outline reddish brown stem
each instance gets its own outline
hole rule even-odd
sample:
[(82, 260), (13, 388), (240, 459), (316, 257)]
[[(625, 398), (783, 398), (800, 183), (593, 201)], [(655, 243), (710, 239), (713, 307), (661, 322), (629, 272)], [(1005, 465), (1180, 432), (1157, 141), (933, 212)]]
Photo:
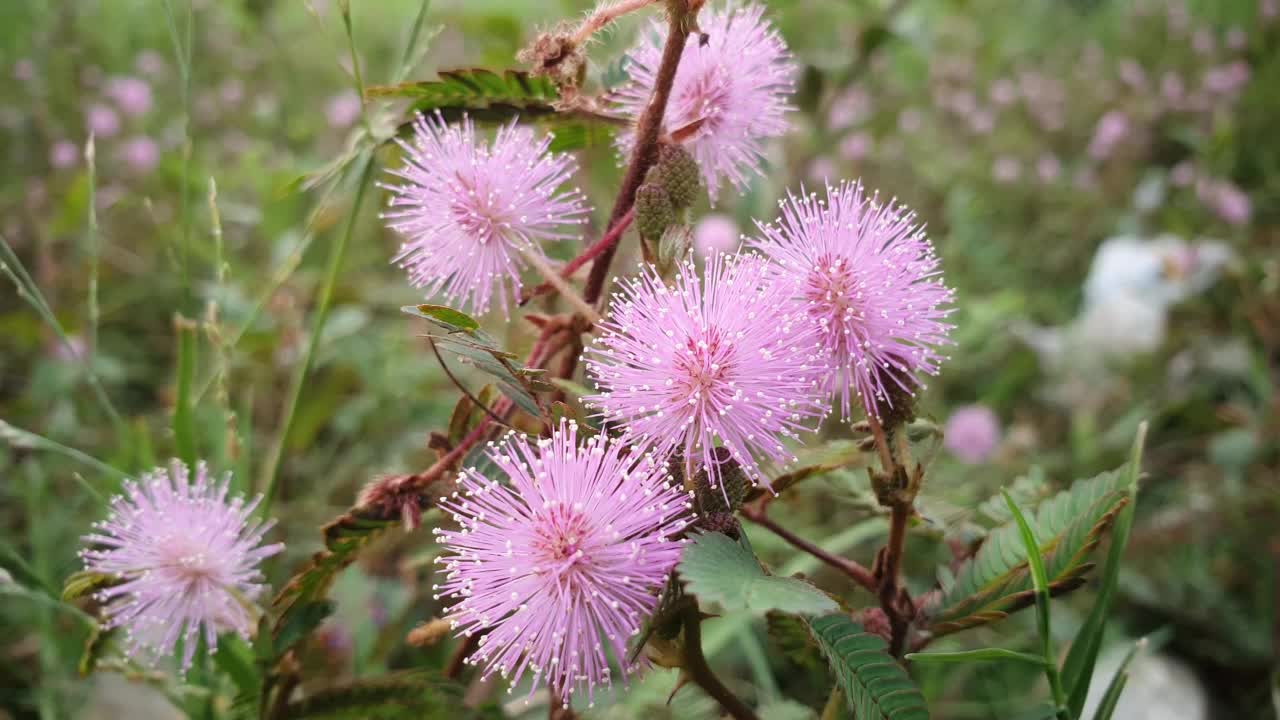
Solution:
[(465, 635), (455, 648), (443, 672), (444, 677), (450, 679), (457, 679), (461, 674), (465, 666), (466, 659), (478, 646), (482, 633), (474, 632), (469, 635)]
[(888, 541), (883, 555), (879, 591), (881, 607), (890, 622), (891, 636), (889, 646), (890, 652), (895, 658), (902, 655), (911, 615), (911, 605), (900, 582), (901, 561), (905, 544), (905, 533), (911, 510), (910, 505), (903, 503), (891, 507), (890, 532)]
[(811, 555), (847, 575), (862, 587), (874, 593), (879, 592), (879, 585), (871, 571), (855, 561), (835, 555), (794, 534), (768, 517), (764, 508), (754, 508), (750, 506), (743, 506), (741, 513), (743, 517), (769, 530), (793, 546)]
[[(567, 279), (580, 268), (617, 244), (623, 234), (630, 225), (634, 217), (634, 208), (627, 210), (623, 217), (596, 242), (585, 250), (578, 256), (566, 263), (560, 271), (560, 276)], [(533, 289), (523, 294), (519, 301), (522, 305), (537, 297), (554, 292), (555, 288), (550, 282), (544, 282)]]
[(690, 603), (682, 612), (684, 627), (683, 668), (689, 678), (720, 704), (721, 708), (735, 720), (759, 720), (755, 712), (722, 683), (710, 667), (703, 653), (700, 630), (701, 614), (695, 603)]
[[(642, 183), (648, 170), (656, 160), (658, 144), (666, 108), (679, 64), (687, 41), (690, 10), (690, 0), (669, 0), (668, 5), (668, 34), (659, 67), (655, 75), (654, 88), (648, 105), (637, 122), (634, 147), (629, 165), (607, 224), (606, 235), (621, 223), (623, 217), (633, 208), (636, 192)], [(603, 250), (592, 266), (584, 290), (584, 300), (589, 303), (597, 302), (601, 298), (610, 265), (617, 248), (616, 242)]]

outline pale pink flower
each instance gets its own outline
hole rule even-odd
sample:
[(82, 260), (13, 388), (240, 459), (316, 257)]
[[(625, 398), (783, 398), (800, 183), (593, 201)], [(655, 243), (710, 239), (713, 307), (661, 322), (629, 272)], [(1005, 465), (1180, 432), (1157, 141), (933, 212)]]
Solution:
[(634, 278), (623, 281), (599, 336), (586, 355), (587, 368), (600, 393), (587, 399), (609, 422), (620, 424), (631, 436), (651, 442), (659, 455), (681, 453), (689, 470), (708, 469), (712, 484), (718, 484), (717, 445), (728, 450), (752, 481), (767, 483), (761, 463), (768, 461), (783, 467), (795, 459), (783, 443), (806, 429), (805, 422), (825, 415), (821, 382), (827, 375), (818, 343), (817, 326), (799, 309), (787, 308), (794, 291), (790, 284), (776, 282), (776, 270), (759, 256), (715, 256), (706, 263), (706, 279), (699, 278), (692, 262), (681, 265), (670, 288), (650, 265)]
[(131, 655), (149, 663), (174, 654), (177, 643), (182, 642), (181, 668), (188, 669), (201, 638), (211, 654), (221, 632), (233, 632), (247, 639), (257, 626), (258, 614), (252, 603), (265, 590), (258, 567), (262, 560), (283, 550), (282, 544), (262, 545), (264, 536), (274, 523), (252, 519), (260, 497), (247, 503), (240, 496), (228, 500), (230, 475), (214, 481), (203, 462), (196, 467), (194, 483), (185, 464), (174, 460), (167, 469), (157, 469), (125, 484), (123, 495), (113, 498), (109, 517), (83, 538), (87, 548), (80, 553), (86, 571), (112, 576), (120, 582), (97, 592), (94, 597), (104, 605), (108, 627), (123, 627), (125, 648)]
[(1101, 117), (1096, 127), (1088, 148), (1089, 155), (1096, 160), (1103, 160), (1110, 156), (1116, 148), (1130, 133), (1130, 122), (1128, 116), (1120, 110), (1111, 110)]
[(935, 374), (944, 358), (937, 349), (949, 343), (950, 326), (945, 322), (954, 293), (943, 284), (938, 259), (916, 216), (894, 201), (884, 202), (876, 196), (867, 197), (860, 184), (845, 183), (827, 187), (824, 198), (815, 193), (789, 197), (782, 205), (782, 214), (772, 225), (756, 224), (762, 236), (751, 244), (779, 266), (793, 288), (792, 303), (820, 326), (820, 341), (833, 371), (823, 377), (823, 389), (829, 397), (839, 393), (843, 415), (850, 416), (852, 395), (856, 393), (869, 413), (878, 413), (877, 406), (892, 405), (889, 396), (899, 390), (913, 395), (919, 387), (916, 373)]
[(693, 246), (696, 252), (700, 257), (709, 258), (728, 252), (734, 252), (737, 248), (741, 238), (738, 225), (733, 219), (728, 216), (720, 214), (708, 214), (700, 219), (694, 227), (693, 232)]
[(838, 151), (841, 157), (852, 162), (857, 162), (867, 157), (873, 148), (875, 142), (869, 133), (859, 131), (849, 135), (841, 141), (838, 147)]
[(1021, 176), (1022, 169), (1021, 164), (1018, 159), (1007, 155), (1000, 155), (995, 158), (992, 168), (992, 176), (997, 182), (1006, 183), (1011, 183), (1017, 181)]
[(1051, 153), (1043, 153), (1037, 160), (1036, 168), (1038, 177), (1042, 183), (1047, 184), (1051, 183), (1057, 180), (1061, 173), (1061, 164), (1057, 156)]
[(158, 165), (160, 158), (160, 149), (154, 140), (146, 136), (135, 136), (124, 142), (120, 149), (120, 155), (125, 165), (135, 174), (143, 175), (152, 172)]
[(460, 527), (456, 530), (433, 530), (445, 552), (436, 561), (444, 567), (444, 581), (434, 587), (440, 597), (455, 599), (445, 616), (460, 635), (484, 633), (467, 663), (484, 666), (483, 677), (495, 671), (516, 685), (527, 672), (532, 676), (531, 692), (544, 682), (566, 702), (575, 689), (585, 688), (591, 697), (598, 685), (611, 685), (610, 659), (620, 663), (624, 674), (635, 668), (626, 664), (627, 644), (657, 605), (659, 594), (682, 551), (681, 535), (692, 518), (690, 499), (669, 474), (666, 458), (601, 434), (579, 439), (577, 426), (563, 420), (550, 438), (533, 441), (514, 433), (488, 451), (502, 475), (486, 477), (471, 467), (458, 475), (458, 491), (438, 503)]
[(54, 143), (50, 150), (49, 162), (52, 167), (56, 169), (64, 169), (69, 168), (77, 164), (80, 158), (80, 149), (76, 144), (66, 140), (62, 140)]
[(120, 120), (115, 111), (103, 104), (93, 104), (88, 108), (86, 116), (86, 125), (89, 131), (98, 138), (110, 138), (120, 131)]
[[(704, 183), (714, 203), (721, 181), (727, 179), (741, 189), (751, 173), (760, 173), (766, 140), (783, 135), (788, 129), (789, 97), (793, 89), (796, 67), (783, 40), (765, 18), (763, 5), (751, 4), (717, 10), (705, 9), (698, 18), (703, 37), (691, 36), (678, 68), (664, 120), (667, 132), (696, 127), (684, 144), (702, 170)], [(656, 24), (647, 28), (638, 44), (627, 55), (626, 69), (631, 81), (615, 92), (613, 99), (618, 109), (636, 119), (648, 106), (665, 40), (665, 25)], [(619, 135), (619, 147), (628, 152), (635, 141), (631, 131)]]
[(963, 462), (970, 464), (978, 464), (986, 461), (995, 451), (1000, 443), (1001, 427), (999, 419), (992, 409), (984, 405), (970, 405), (956, 409), (947, 420), (944, 430), (944, 446)]
[(337, 130), (342, 130), (350, 127), (359, 120), (362, 110), (362, 104), (358, 95), (351, 91), (344, 91), (330, 97), (326, 103), (325, 110), (326, 119), (330, 127)]
[(536, 137), (531, 129), (512, 122), (500, 128), (491, 143), (478, 138), (469, 117), (450, 127), (440, 115), (430, 118), (419, 115), (414, 122), (414, 136), (410, 141), (398, 140), (404, 154), (404, 165), (389, 172), (404, 182), (382, 186), (391, 193), (388, 210), (383, 214), (388, 226), (406, 238), (394, 260), (407, 270), (412, 285), (426, 288), (428, 296), (442, 293), (451, 301), (462, 299), (478, 312), (486, 312), (494, 298), (505, 311), (508, 305), (508, 282), (519, 290), (526, 252), (542, 256), (544, 242), (577, 238), (590, 211), (579, 188), (564, 189), (577, 167), (569, 155), (548, 152), (551, 136)]
[(140, 78), (131, 76), (114, 77), (108, 82), (105, 92), (116, 104), (125, 115), (134, 117), (144, 115), (151, 109), (153, 101), (151, 87), (146, 81)]

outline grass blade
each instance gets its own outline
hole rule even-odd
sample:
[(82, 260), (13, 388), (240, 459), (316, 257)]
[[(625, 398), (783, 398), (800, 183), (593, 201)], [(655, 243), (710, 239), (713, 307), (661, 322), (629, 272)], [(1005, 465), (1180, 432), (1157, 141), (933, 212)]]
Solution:
[(906, 654), (905, 658), (913, 663), (930, 664), (949, 664), (979, 662), (1004, 661), (1020, 662), (1044, 668), (1045, 659), (1041, 656), (999, 648), (984, 648), (974, 650), (947, 652), (915, 653)]
[(1023, 514), (1006, 490), (1002, 489), (1001, 492), (1019, 529), (1027, 554), (1034, 585), (1037, 623), (1042, 646), (1043, 666), (1051, 691), (1059, 720), (1070, 720), (1073, 716), (1066, 706), (1066, 697), (1056, 663), (1056, 659), (1051, 632), (1050, 603), (1048, 580), (1040, 550), (1034, 534)]
[(177, 315), (174, 320), (174, 325), (178, 335), (176, 397), (173, 419), (173, 429), (177, 456), (193, 471), (197, 460), (197, 447), (194, 423), (192, 398), (196, 359), (196, 323)]
[(1126, 472), (1130, 475), (1128, 485), (1131, 500), (1117, 517), (1111, 532), (1111, 542), (1097, 597), (1089, 615), (1074, 639), (1063, 666), (1062, 676), (1064, 684), (1069, 691), (1068, 706), (1075, 717), (1083, 711), (1097, 657), (1100, 651), (1108, 614), (1118, 583), (1121, 562), (1134, 519), (1138, 481), (1148, 424), (1144, 421), (1139, 427), (1132, 448)]
[(1093, 720), (1110, 720), (1118, 705), (1121, 695), (1129, 677), (1128, 669), (1138, 652), (1146, 647), (1147, 643), (1146, 638), (1140, 638), (1128, 652), (1115, 672), (1103, 696)]

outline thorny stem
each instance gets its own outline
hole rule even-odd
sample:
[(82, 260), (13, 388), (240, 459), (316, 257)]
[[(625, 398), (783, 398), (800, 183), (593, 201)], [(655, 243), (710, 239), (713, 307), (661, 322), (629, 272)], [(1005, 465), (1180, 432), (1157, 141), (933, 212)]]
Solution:
[[(616, 227), (634, 204), (636, 192), (644, 180), (645, 175), (656, 160), (658, 143), (666, 108), (679, 64), (686, 44), (692, 12), (690, 0), (669, 0), (668, 5), (668, 34), (661, 61), (655, 76), (654, 89), (648, 105), (637, 122), (633, 153), (608, 222), (606, 235)], [(592, 266), (583, 294), (586, 303), (594, 303), (601, 299), (609, 268), (617, 248), (617, 241), (603, 250)]]
[(586, 18), (573, 34), (571, 40), (574, 46), (580, 46), (588, 40), (597, 32), (622, 16), (656, 3), (659, 0), (621, 0), (617, 2), (606, 1), (600, 4), (592, 14)]
[[(634, 217), (634, 208), (628, 210), (620, 220), (604, 235), (600, 239), (562, 267), (558, 276), (566, 279), (588, 262), (594, 259), (617, 243), (621, 236), (630, 225)], [(557, 288), (549, 281), (541, 284), (523, 295), (518, 302), (522, 305), (537, 297), (551, 292)]]
[(718, 702), (725, 712), (737, 720), (758, 720), (756, 713), (723, 684), (710, 668), (702, 652), (700, 627), (701, 616), (696, 604), (690, 603), (682, 610), (684, 633), (683, 668), (691, 680)]
[(769, 530), (790, 544), (842, 572), (866, 589), (874, 593), (878, 592), (879, 584), (871, 571), (855, 561), (832, 554), (786, 529), (768, 517), (765, 507), (755, 508), (745, 505), (741, 509), (741, 516)]

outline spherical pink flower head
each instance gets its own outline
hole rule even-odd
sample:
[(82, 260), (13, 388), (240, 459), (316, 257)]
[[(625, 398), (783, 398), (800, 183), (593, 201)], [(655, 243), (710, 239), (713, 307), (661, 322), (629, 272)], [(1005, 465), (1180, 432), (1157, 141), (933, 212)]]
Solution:
[(992, 409), (984, 405), (971, 405), (956, 409), (948, 419), (944, 431), (944, 444), (946, 448), (964, 462), (970, 464), (978, 464), (986, 461), (998, 447), (1001, 436), (1000, 420)]
[(258, 567), (260, 561), (283, 550), (282, 544), (262, 545), (263, 537), (274, 523), (251, 519), (260, 497), (247, 503), (240, 497), (228, 500), (230, 473), (219, 482), (211, 479), (204, 463), (197, 465), (194, 484), (184, 463), (173, 461), (167, 471), (161, 467), (125, 484), (124, 493), (112, 500), (110, 516), (83, 539), (89, 548), (80, 552), (86, 571), (116, 576), (120, 583), (99, 592), (96, 597), (104, 603), (108, 627), (124, 627), (127, 652), (149, 663), (174, 654), (177, 641), (183, 641), (182, 669), (189, 668), (201, 635), (211, 653), (221, 632), (232, 631), (247, 638), (258, 622), (251, 603), (264, 589)]
[(472, 468), (458, 475), (459, 490), (439, 504), (461, 527), (457, 530), (434, 530), (446, 552), (436, 561), (444, 566), (445, 580), (433, 589), (458, 600), (445, 616), (461, 634), (484, 633), (468, 663), (484, 665), (486, 674), (496, 671), (516, 684), (527, 670), (533, 676), (533, 688), (545, 681), (566, 700), (575, 688), (593, 689), (611, 681), (610, 655), (621, 662), (627, 655), (626, 644), (656, 607), (659, 592), (680, 555), (682, 542), (678, 537), (690, 520), (691, 501), (670, 478), (662, 459), (601, 434), (580, 440), (575, 423), (562, 421), (552, 437), (532, 442), (523, 435), (512, 435), (489, 453), (508, 481), (487, 478)]
[(144, 115), (152, 108), (152, 94), (150, 85), (143, 79), (131, 76), (111, 78), (106, 89), (106, 94), (114, 100), (123, 113), (130, 116), (139, 116)]
[(99, 138), (105, 138), (112, 137), (120, 131), (120, 120), (115, 111), (103, 104), (94, 104), (88, 108), (86, 116), (86, 125), (90, 132)]
[[(664, 120), (667, 132), (697, 126), (684, 145), (700, 166), (710, 198), (714, 203), (721, 180), (727, 177), (735, 186), (744, 187), (750, 172), (758, 172), (763, 159), (763, 141), (783, 135), (789, 126), (784, 116), (791, 108), (787, 100), (794, 87), (796, 67), (783, 40), (763, 17), (764, 6), (754, 4), (702, 13), (698, 22), (705, 35), (690, 37), (678, 68)], [(637, 119), (649, 104), (665, 41), (665, 29), (655, 24), (629, 53), (626, 69), (632, 79), (614, 95), (615, 104), (626, 114)], [(634, 133), (626, 132), (619, 136), (619, 147), (628, 152), (634, 143)]]
[(761, 256), (750, 255), (712, 257), (706, 264), (706, 280), (699, 279), (691, 262), (681, 266), (670, 289), (650, 266), (637, 277), (623, 282), (609, 318), (601, 325), (602, 332), (586, 356), (586, 364), (601, 394), (587, 398), (607, 419), (621, 423), (633, 435), (652, 442), (659, 454), (683, 453), (687, 471), (707, 467), (712, 485), (718, 484), (717, 444), (727, 449), (753, 482), (765, 482), (760, 461), (784, 465), (796, 460), (784, 445), (784, 438), (796, 438), (807, 420), (824, 415), (820, 378), (827, 372), (821, 360), (816, 327), (800, 312), (783, 308), (793, 291)]
[(153, 171), (159, 163), (160, 157), (160, 149), (154, 140), (145, 136), (136, 136), (127, 140), (121, 148), (120, 153), (122, 158), (129, 169), (135, 174), (144, 175)]
[(65, 169), (73, 166), (77, 164), (80, 158), (80, 150), (75, 143), (66, 140), (62, 140), (53, 144), (50, 150), (50, 165), (56, 169)]
[(509, 295), (502, 283), (508, 279), (517, 290), (521, 287), (520, 270), (526, 265), (522, 252), (543, 253), (541, 242), (576, 238), (590, 211), (580, 189), (561, 189), (577, 168), (571, 157), (547, 152), (552, 137), (536, 138), (531, 130), (512, 123), (499, 129), (491, 144), (478, 139), (469, 117), (450, 127), (440, 115), (431, 118), (417, 117), (413, 142), (399, 142), (405, 153), (405, 164), (390, 173), (404, 180), (402, 184), (382, 186), (393, 193), (384, 216), (389, 226), (407, 238), (394, 260), (407, 270), (411, 282), (432, 295), (441, 292), (451, 301), (463, 297), (478, 313), (486, 312), (495, 294), (505, 312)]
[(860, 183), (845, 182), (835, 187), (828, 185), (824, 199), (813, 193), (790, 197), (781, 204), (782, 216), (771, 225), (757, 224), (762, 236), (751, 244), (780, 266), (797, 291), (793, 299), (821, 329), (821, 341), (833, 371), (825, 376), (824, 390), (833, 397), (838, 392), (844, 417), (851, 416), (851, 397), (856, 392), (868, 414), (877, 414), (877, 405), (892, 406), (891, 394), (914, 392), (918, 386), (916, 373), (936, 374), (943, 359), (937, 348), (948, 343), (951, 326), (945, 322), (954, 293), (943, 284), (939, 262), (922, 227), (916, 224), (914, 214), (892, 201), (884, 204), (877, 196), (867, 197)]

